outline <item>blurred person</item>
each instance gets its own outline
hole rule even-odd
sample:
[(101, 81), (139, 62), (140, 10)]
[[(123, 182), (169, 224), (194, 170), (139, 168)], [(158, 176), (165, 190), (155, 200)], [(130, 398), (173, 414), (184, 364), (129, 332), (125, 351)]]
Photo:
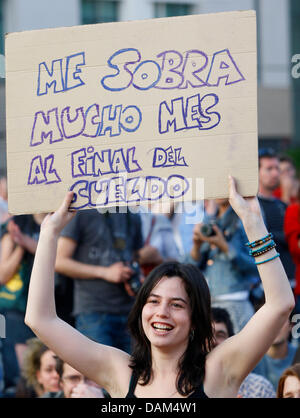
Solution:
[(60, 391), (56, 392), (48, 392), (43, 395), (42, 398), (105, 398), (104, 393), (102, 389), (95, 383), (85, 378), (82, 374), (60, 359), (56, 356), (56, 370), (59, 376), (60, 382)]
[(7, 202), (8, 198), (7, 189), (7, 178), (4, 176), (0, 176), (0, 199), (1, 199)]
[(280, 183), (278, 187), (273, 191), (273, 195), (277, 198), (281, 200), (288, 205), (298, 202), (299, 182), (296, 176), (296, 169), (293, 161), (290, 157), (286, 156), (281, 156), (279, 160), (280, 177), (279, 179)]
[[(245, 245), (247, 238), (241, 222), (236, 214), (231, 207), (228, 199), (217, 199), (215, 202), (217, 211), (214, 216), (206, 216), (204, 222), (195, 226), (193, 240), (194, 244), (191, 253), (192, 258), (198, 265), (207, 280), (209, 286), (212, 299), (212, 307), (219, 306), (225, 308), (229, 313), (234, 326), (234, 331), (238, 333), (254, 314), (254, 310), (249, 298), (253, 277), (258, 276), (258, 271), (253, 259), (249, 254), (249, 251)], [(204, 232), (209, 228), (210, 235)]]
[[(8, 203), (7, 198), (8, 200), (7, 191), (7, 181), (6, 177), (2, 176), (1, 178), (0, 176), (0, 224), (7, 221), (9, 217), (8, 208)], [(0, 236), (1, 238), (1, 234)]]
[(0, 399), (3, 395), (4, 385), (4, 376), (3, 365), (1, 351), (1, 337), (0, 339)]
[[(134, 271), (131, 267), (131, 262), (137, 259), (139, 250), (143, 247), (143, 242), (140, 216), (129, 211), (125, 213), (118, 212), (102, 214), (95, 209), (86, 211), (78, 211), (76, 215), (60, 234), (56, 262), (56, 271), (61, 274), (74, 279), (74, 293), (73, 314), (75, 318), (75, 328), (91, 339), (100, 343), (112, 346), (130, 352), (131, 341), (127, 328), (127, 318), (134, 300), (134, 295), (129, 285), (129, 280), (134, 276)], [(144, 262), (146, 257), (140, 257), (139, 261)]]
[(75, 322), (73, 312), (73, 306), (74, 306), (73, 302), (74, 296), (74, 280), (71, 278), (61, 274), (55, 271), (55, 297), (57, 313), (59, 317), (68, 323), (72, 326), (75, 326)]
[(142, 230), (144, 245), (140, 252), (140, 254), (146, 251), (151, 251), (152, 253), (147, 257), (151, 262), (144, 264), (141, 265), (145, 276), (149, 274), (152, 269), (164, 261), (178, 260), (180, 256), (175, 239), (171, 221), (167, 215), (160, 213), (155, 213), (147, 211), (140, 212), (142, 224)]
[(278, 156), (272, 148), (264, 148), (259, 151), (259, 192), (258, 197), (265, 223), (267, 228), (273, 235), (274, 241), (276, 242), (278, 251), (283, 265), (292, 287), (294, 288), (295, 284), (295, 266), (289, 251), (288, 245), (285, 239), (284, 228), (284, 220), (287, 204), (276, 198), (273, 195), (274, 190), (280, 185), (280, 164)]
[[(2, 176), (0, 178), (0, 225), (3, 223), (8, 220), (9, 216), (8, 210), (7, 193), (7, 181), (6, 177)], [(3, 366), (2, 353), (2, 349), (1, 336), (0, 338), (0, 398), (4, 387), (4, 375)], [(2, 230), (0, 227), (0, 240), (1, 240)], [(0, 256), (1, 254), (1, 241), (0, 242)]]
[(277, 398), (300, 398), (300, 362), (290, 367), (285, 370), (282, 374), (279, 380), (277, 390)]
[[(297, 363), (300, 363), (300, 344), (298, 344), (297, 350), (294, 357), (292, 364), (293, 365)], [(296, 336), (299, 338), (299, 335)]]
[(231, 320), (230, 316), (227, 310), (219, 307), (212, 307), (211, 314), (212, 312), (212, 322), (213, 328), (214, 340), (212, 348), (214, 348), (223, 342), (228, 338), (234, 335), (233, 324)]
[[(240, 398), (275, 398), (276, 396), (274, 388), (271, 383), (267, 379), (262, 376), (258, 375), (254, 373), (250, 373), (245, 379), (242, 383), (239, 389), (237, 397)], [(212, 322), (214, 334), (214, 341), (213, 348), (217, 347), (218, 345), (222, 343), (226, 340), (234, 335), (233, 329), (233, 325), (231, 321), (230, 317), (226, 309), (220, 308), (212, 308)]]
[(291, 320), (293, 315), (291, 313), (290, 317), (285, 322), (266, 353), (264, 356), (254, 369), (253, 372), (259, 374), (263, 376), (267, 379), (273, 384), (274, 388), (277, 388), (278, 382), (281, 375), (285, 369), (292, 365), (295, 357), (297, 348), (290, 343), (292, 324)]
[(27, 339), (34, 337), (34, 333), (24, 324), (24, 318), (27, 300), (29, 281), (40, 230), (40, 225), (47, 214), (37, 214), (33, 215), (21, 215), (12, 217), (8, 222), (2, 224), (1, 252), (0, 259), (0, 314), (4, 315), (6, 323), (6, 338), (2, 340), (2, 351), (5, 385), (5, 389), (15, 387), (19, 377), (23, 351), (26, 347), (25, 343)]
[(276, 398), (276, 393), (274, 388), (272, 384), (269, 380), (262, 376), (253, 372), (248, 375), (242, 383), (240, 387), (239, 392), (237, 398)]
[(21, 375), (18, 380), (14, 393), (14, 397), (17, 398), (37, 398), (38, 396), (37, 392), (35, 390), (32, 386), (28, 384), (25, 378)]
[(60, 390), (59, 381), (59, 375), (56, 369), (56, 358), (55, 353), (46, 346), (37, 338), (32, 338), (27, 341), (27, 346), (24, 352), (24, 356), (22, 366), (22, 375), (26, 382), (27, 387), (34, 390), (36, 394), (36, 397), (41, 397), (48, 392), (57, 392)]
[(169, 218), (172, 226), (175, 242), (180, 256), (179, 260), (183, 262), (190, 262), (190, 253), (193, 246), (193, 231), (195, 224), (202, 222), (204, 213), (204, 201), (198, 201), (190, 202), (178, 202), (171, 207), (171, 213), (169, 214)]
[[(75, 369), (107, 390), (112, 397), (196, 397), (200, 398), (215, 397), (235, 397), (242, 382), (266, 351), (294, 306), (294, 299), (285, 272), (274, 248), (268, 250), (267, 254), (260, 255), (259, 269), (266, 293), (266, 303), (252, 318), (240, 332), (211, 351), (212, 331), (209, 290), (205, 279), (198, 268), (192, 265), (175, 262), (164, 263), (154, 269), (146, 279), (136, 297), (134, 306), (129, 317), (129, 325), (135, 344), (132, 356), (126, 353), (109, 346), (97, 343), (86, 337), (58, 318), (56, 314), (53, 286), (55, 258), (57, 250), (57, 241), (61, 230), (75, 215), (70, 207), (74, 194), (69, 191), (58, 211), (44, 219), (31, 279), (25, 320), (39, 337), (56, 353)], [(236, 191), (234, 179), (230, 177), (230, 202), (235, 211), (239, 214), (252, 245), (259, 250), (262, 240), (269, 236), (262, 219), (258, 202), (255, 197), (245, 199)]]
[(86, 381), (80, 383), (76, 385), (72, 392), (71, 398), (98, 398), (96, 399), (104, 398), (108, 398), (110, 397), (108, 393), (102, 389), (101, 389), (99, 385), (96, 384), (88, 379), (84, 380)]
[(296, 268), (294, 293), (296, 301), (295, 313), (300, 313), (300, 203), (295, 203), (288, 206), (285, 213), (284, 222), (284, 229), (286, 241), (287, 241), (289, 250), (295, 264)]

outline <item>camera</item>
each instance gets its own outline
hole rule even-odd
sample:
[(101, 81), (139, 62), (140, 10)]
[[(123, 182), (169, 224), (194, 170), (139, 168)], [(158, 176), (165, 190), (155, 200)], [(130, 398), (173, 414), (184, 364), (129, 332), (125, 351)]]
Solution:
[(133, 270), (133, 274), (132, 275), (128, 281), (128, 283), (132, 291), (135, 295), (137, 294), (142, 284), (140, 278), (141, 274), (141, 270), (139, 265), (138, 262), (134, 261), (129, 264), (129, 267)]
[(216, 235), (216, 234), (213, 228), (213, 225), (215, 225), (215, 222), (211, 221), (210, 222), (202, 224), (200, 228), (200, 233), (206, 237), (210, 237)]

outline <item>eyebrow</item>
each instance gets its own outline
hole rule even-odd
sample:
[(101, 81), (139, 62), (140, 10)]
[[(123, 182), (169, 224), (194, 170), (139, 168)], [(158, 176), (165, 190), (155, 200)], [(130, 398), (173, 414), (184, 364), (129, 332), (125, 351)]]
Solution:
[(67, 379), (70, 378), (81, 378), (81, 376), (76, 374), (73, 374), (69, 375), (63, 376), (64, 380), (66, 377)]
[[(174, 298), (170, 298), (170, 300), (174, 300), (181, 301), (187, 305), (188, 304), (187, 301), (182, 298), (178, 297), (172, 297)], [(162, 297), (153, 293), (151, 293), (150, 292), (149, 297), (153, 296), (154, 297), (160, 298)]]

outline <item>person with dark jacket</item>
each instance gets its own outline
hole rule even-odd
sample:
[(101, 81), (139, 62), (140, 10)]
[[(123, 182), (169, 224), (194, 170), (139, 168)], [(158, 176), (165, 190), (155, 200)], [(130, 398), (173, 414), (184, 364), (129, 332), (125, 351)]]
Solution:
[(279, 252), (281, 261), (288, 277), (291, 285), (294, 289), (295, 281), (295, 266), (293, 260), (289, 251), (288, 244), (285, 238), (284, 229), (284, 219), (287, 206), (285, 203), (273, 196), (273, 191), (279, 186), (280, 174), (279, 159), (276, 153), (271, 149), (261, 149), (259, 153), (259, 191), (258, 198), (265, 223), (268, 230), (273, 234), (273, 238), (276, 243), (278, 252)]

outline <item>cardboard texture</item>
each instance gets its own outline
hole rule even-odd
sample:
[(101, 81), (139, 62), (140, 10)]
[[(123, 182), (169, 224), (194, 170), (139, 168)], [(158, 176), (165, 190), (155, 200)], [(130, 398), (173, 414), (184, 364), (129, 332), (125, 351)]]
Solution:
[[(11, 33), (6, 36), (6, 83), (7, 151), (9, 210), (12, 214), (50, 212), (58, 208), (69, 188), (75, 191), (74, 207), (80, 209), (173, 200), (228, 197), (228, 173), (237, 178), (240, 192), (246, 196), (255, 195), (257, 191), (257, 88), (256, 65), (256, 18), (254, 10), (128, 22), (123, 22)], [(204, 179), (204, 196), (199, 196), (195, 179)]]

